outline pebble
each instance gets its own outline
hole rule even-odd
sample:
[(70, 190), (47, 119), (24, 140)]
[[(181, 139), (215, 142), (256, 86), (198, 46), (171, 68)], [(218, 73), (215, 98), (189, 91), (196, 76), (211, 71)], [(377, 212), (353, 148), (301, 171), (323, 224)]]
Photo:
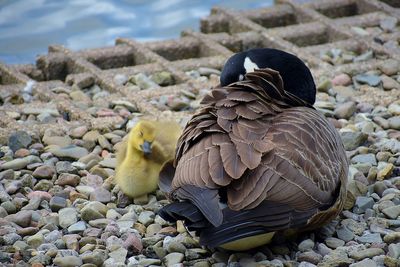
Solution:
[(380, 77), (376, 75), (364, 74), (359, 74), (355, 76), (354, 75), (354, 79), (358, 82), (363, 84), (367, 84), (370, 86), (374, 87), (378, 86), (381, 82), (381, 78)]
[[(316, 265), (317, 264), (321, 261), (323, 257), (319, 254), (311, 250), (312, 251), (307, 251), (299, 254), (297, 258), (298, 261), (311, 263)], [(303, 265), (306, 266), (308, 265)]]
[(380, 22), (380, 27), (386, 32), (392, 32), (395, 28), (396, 27), (398, 22), (397, 18), (393, 17), (384, 17)]
[(75, 223), (78, 221), (78, 215), (76, 209), (72, 208), (62, 208), (64, 209), (60, 209), (58, 213), (59, 215), (59, 224), (62, 228), (66, 228)]
[(394, 206), (393, 206), (385, 208), (382, 211), (383, 214), (390, 219), (396, 219), (400, 214), (400, 206), (398, 205)]
[(368, 135), (364, 133), (360, 132), (341, 132), (340, 135), (342, 139), (342, 141), (346, 150), (353, 150), (355, 149), (367, 141)]
[(81, 266), (83, 263), (81, 258), (77, 256), (64, 256), (62, 257), (58, 257), (54, 258), (53, 262), (58, 266), (63, 267), (70, 267)]
[(389, 59), (384, 61), (386, 62), (379, 67), (382, 72), (388, 76), (391, 76), (397, 74), (397, 73), (400, 69), (400, 64), (397, 60), (391, 59)]
[(384, 90), (400, 89), (400, 84), (390, 77), (386, 76), (387, 75), (383, 75), (381, 76), (382, 80), (382, 86)]
[(376, 154), (369, 153), (367, 154), (360, 154), (355, 156), (351, 159), (351, 163), (355, 164), (358, 163), (368, 163), (375, 166), (377, 165), (377, 161), (375, 155)]
[(351, 85), (352, 81), (350, 76), (347, 74), (343, 73), (336, 76), (332, 79), (332, 84), (335, 85), (342, 86), (346, 86)]
[(57, 147), (57, 146), (49, 148), (48, 151), (52, 153), (55, 156), (61, 158), (65, 158), (77, 160), (89, 154), (88, 150), (82, 147), (80, 147), (73, 145), (69, 145), (71, 146), (63, 147)]
[(370, 259), (364, 259), (361, 261), (356, 263), (350, 264), (350, 266), (348, 267), (377, 267), (377, 264), (374, 260)]
[(307, 240), (303, 240), (298, 246), (298, 249), (303, 252), (307, 251), (312, 250), (315, 244), (313, 240), (309, 239), (305, 239)]
[(56, 172), (55, 168), (51, 166), (43, 165), (35, 169), (35, 170), (32, 174), (35, 178), (44, 179), (51, 179)]
[(174, 252), (165, 256), (163, 260), (166, 266), (171, 266), (175, 264), (181, 263), (182, 262), (184, 258), (184, 254), (182, 253)]
[(397, 130), (400, 130), (400, 116), (396, 116), (392, 117), (388, 119), (389, 127), (389, 128)]
[(382, 255), (385, 254), (384, 250), (380, 248), (368, 248), (366, 249), (349, 253), (349, 256), (354, 259), (357, 260), (362, 260), (366, 258), (371, 258), (378, 255)]
[(0, 166), (0, 170), (10, 169), (15, 170), (19, 170), (24, 168), (30, 164), (36, 163), (40, 163), (42, 161), (36, 156), (31, 155), (24, 158), (20, 158), (14, 159), (10, 161), (3, 163)]
[(32, 143), (32, 139), (30, 135), (27, 132), (23, 131), (16, 131), (16, 132), (11, 134), (8, 139), (8, 145), (13, 152), (17, 151), (19, 149), (24, 148), (28, 148), (28, 146)]
[(360, 237), (356, 238), (356, 240), (362, 243), (382, 243), (382, 239), (380, 234), (378, 233), (366, 233)]
[(63, 208), (66, 208), (67, 206), (67, 202), (65, 198), (57, 196), (55, 196), (51, 198), (49, 203), (51, 210), (56, 212)]
[(173, 85), (174, 83), (174, 78), (172, 74), (168, 72), (164, 71), (160, 72), (157, 72), (152, 75), (151, 78), (155, 83), (161, 86), (166, 86)]
[(334, 111), (335, 117), (339, 118), (340, 119), (349, 119), (356, 111), (356, 106), (355, 102), (350, 101), (342, 104), (340, 104), (336, 107)]
[(325, 243), (329, 248), (336, 249), (338, 247), (344, 246), (345, 242), (342, 240), (337, 238), (331, 237), (329, 237), (325, 239)]

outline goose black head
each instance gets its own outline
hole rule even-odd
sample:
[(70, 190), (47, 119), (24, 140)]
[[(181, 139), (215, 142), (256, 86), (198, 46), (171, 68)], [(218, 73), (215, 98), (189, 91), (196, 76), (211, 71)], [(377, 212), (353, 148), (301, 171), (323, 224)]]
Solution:
[(230, 84), (244, 79), (244, 75), (249, 72), (251, 72), (255, 69), (269, 68), (279, 72), (284, 82), (284, 89), (302, 99), (312, 105), (315, 101), (316, 93), (316, 89), (314, 81), (309, 68), (297, 57), (289, 53), (280, 50), (267, 48), (259, 48), (257, 49), (251, 49), (244, 52), (237, 53), (227, 60), (223, 68), (220, 78), (220, 82), (222, 86), (226, 86)]

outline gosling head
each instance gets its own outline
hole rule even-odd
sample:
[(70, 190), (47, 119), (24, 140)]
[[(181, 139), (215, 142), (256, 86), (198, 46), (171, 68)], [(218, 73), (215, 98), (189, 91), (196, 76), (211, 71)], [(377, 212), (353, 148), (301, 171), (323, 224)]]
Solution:
[(246, 73), (254, 71), (256, 69), (269, 68), (279, 72), (283, 80), (285, 90), (295, 95), (310, 104), (314, 104), (316, 95), (316, 88), (313, 78), (309, 69), (302, 60), (295, 56), (286, 52), (280, 50), (267, 48), (260, 48), (256, 49), (251, 49), (234, 55), (228, 59), (223, 68), (220, 78), (220, 82), (222, 86), (226, 86), (232, 83), (243, 80)]
[(130, 143), (133, 147), (133, 148), (142, 152), (146, 156), (150, 155), (152, 152), (152, 145), (155, 138), (155, 127), (150, 123), (152, 122), (144, 121), (139, 121), (132, 129), (129, 139), (130, 139)]

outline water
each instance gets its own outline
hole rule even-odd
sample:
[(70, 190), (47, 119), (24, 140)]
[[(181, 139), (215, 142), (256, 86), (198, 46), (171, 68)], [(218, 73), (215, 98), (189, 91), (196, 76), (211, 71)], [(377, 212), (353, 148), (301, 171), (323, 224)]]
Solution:
[(46, 54), (48, 44), (61, 44), (73, 50), (113, 45), (116, 38), (121, 37), (134, 38), (140, 41), (148, 41), (173, 38), (177, 38), (182, 30), (187, 29), (199, 30), (199, 20), (209, 14), (211, 8), (216, 5), (236, 9), (243, 9), (263, 7), (272, 5), (274, 0), (252, 0), (248, 1), (232, 0), (159, 0), (154, 1), (142, 0), (0, 0), (0, 60), (9, 64), (24, 63), (34, 63), (37, 54)]

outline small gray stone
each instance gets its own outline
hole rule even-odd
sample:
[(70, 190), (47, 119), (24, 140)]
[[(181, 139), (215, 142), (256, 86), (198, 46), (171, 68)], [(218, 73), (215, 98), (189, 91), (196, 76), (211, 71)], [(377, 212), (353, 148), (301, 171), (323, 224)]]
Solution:
[(166, 86), (173, 85), (174, 83), (174, 78), (172, 74), (168, 72), (164, 71), (160, 72), (158, 72), (153, 74), (151, 77), (152, 80), (156, 83), (161, 86)]
[(10, 169), (0, 172), (0, 181), (3, 180), (14, 180), (14, 170)]
[(111, 201), (111, 193), (107, 190), (101, 187), (99, 188), (95, 188), (97, 189), (90, 193), (90, 200), (93, 201), (98, 201), (103, 203), (107, 203)]
[(88, 155), (89, 154), (88, 150), (82, 147), (79, 147), (74, 145), (70, 145), (62, 148), (60, 147), (51, 147), (48, 151), (50, 152), (57, 157), (62, 158), (74, 159), (77, 160), (84, 156)]
[(125, 248), (121, 247), (108, 253), (108, 255), (112, 258), (117, 262), (121, 262), (124, 263), (128, 252)]
[(66, 228), (75, 223), (78, 221), (77, 212), (74, 208), (64, 208), (60, 210), (59, 211), (59, 224), (62, 228)]
[(309, 239), (305, 239), (307, 240), (303, 240), (298, 246), (298, 249), (303, 252), (307, 251), (312, 250), (315, 244), (313, 240)]
[(374, 154), (370, 153), (366, 154), (360, 154), (355, 156), (351, 159), (351, 163), (355, 164), (356, 163), (369, 163), (374, 166), (378, 165), (377, 164), (376, 158)]
[(56, 257), (53, 262), (54, 262), (55, 265), (62, 267), (70, 267), (81, 266), (83, 263), (81, 258), (77, 256), (64, 256), (62, 257)]
[(78, 172), (78, 170), (73, 166), (71, 162), (67, 161), (60, 161), (56, 163), (56, 170), (58, 174), (65, 173), (77, 174)]
[(159, 85), (153, 81), (143, 73), (139, 73), (134, 76), (129, 78), (129, 80), (133, 83), (137, 85), (142, 89), (157, 88), (159, 87)]
[(81, 221), (80, 221), (76, 223), (75, 223), (68, 227), (68, 233), (73, 234), (77, 234), (81, 233), (86, 230), (86, 226), (85, 222)]
[(349, 267), (377, 267), (377, 263), (374, 260), (370, 259), (365, 259), (361, 261), (356, 263), (351, 264)]
[(138, 218), (138, 221), (142, 223), (143, 225), (147, 226), (153, 222), (154, 222), (155, 215), (154, 212), (150, 211), (145, 211), (141, 212)]
[(360, 237), (356, 238), (356, 240), (362, 243), (381, 243), (383, 242), (380, 234), (378, 233), (366, 233)]
[(26, 241), (28, 245), (34, 248), (36, 248), (40, 246), (44, 241), (44, 237), (43, 234), (39, 233), (36, 234), (32, 236), (28, 237)]
[(3, 238), (4, 245), (13, 245), (16, 241), (21, 240), (22, 240), (22, 237), (19, 235), (15, 233), (8, 233), (10, 234), (6, 234), (2, 236)]
[(344, 103), (337, 106), (334, 111), (335, 116), (340, 119), (349, 119), (356, 111), (356, 106), (355, 102), (351, 101)]
[(298, 261), (307, 262), (314, 264), (318, 264), (322, 259), (323, 257), (319, 254), (311, 250), (312, 251), (307, 251), (299, 254), (297, 258)]
[(344, 241), (337, 238), (331, 237), (325, 239), (325, 244), (330, 248), (331, 248), (335, 249), (339, 247), (344, 246), (345, 242)]
[(376, 75), (366, 74), (359, 74), (355, 76), (354, 75), (354, 79), (358, 82), (364, 84), (368, 84), (368, 85), (373, 87), (377, 86), (381, 83), (381, 79), (380, 77)]
[(400, 206), (398, 205), (394, 206), (393, 206), (385, 208), (382, 210), (382, 214), (383, 212), (386, 216), (387, 217), (391, 219), (396, 219), (400, 214)]
[(396, 116), (392, 117), (388, 119), (389, 125), (389, 126), (391, 129), (400, 130), (400, 116)]
[(340, 133), (344, 146), (346, 150), (353, 150), (355, 149), (361, 145), (366, 141), (367, 141), (368, 135), (364, 133), (360, 132), (344, 132)]
[(32, 139), (30, 135), (27, 132), (23, 131), (18, 131), (16, 132), (11, 134), (8, 139), (8, 145), (13, 152), (14, 152), (21, 148), (26, 148), (32, 143)]
[(117, 85), (121, 86), (126, 84), (128, 80), (128, 77), (126, 75), (122, 74), (116, 74), (113, 79), (116, 85)]
[(41, 161), (39, 157), (31, 155), (30, 155), (23, 158), (18, 158), (4, 163), (0, 165), (0, 170), (2, 169), (6, 169), (19, 170), (25, 168), (27, 165), (35, 163), (40, 163)]
[(336, 232), (337, 232), (337, 234), (338, 238), (346, 242), (347, 242), (353, 239), (354, 237), (354, 233), (345, 226), (341, 226), (343, 227), (338, 228)]
[(163, 259), (166, 266), (171, 266), (175, 264), (181, 263), (182, 262), (184, 258), (184, 254), (176, 252), (172, 253), (171, 253), (165, 256), (164, 259)]
[(388, 247), (388, 256), (396, 259), (400, 258), (400, 243), (396, 243), (398, 244), (390, 244)]
[(380, 22), (380, 27), (386, 32), (391, 32), (396, 28), (398, 20), (394, 17), (384, 17)]
[(354, 204), (353, 212), (357, 214), (361, 214), (365, 213), (365, 210), (369, 208), (372, 208), (375, 203), (373, 199), (371, 197), (367, 197), (359, 196), (356, 199), (355, 206)]
[(372, 59), (374, 55), (373, 51), (371, 50), (369, 51), (368, 51), (356, 57), (355, 57), (353, 61), (356, 62), (366, 61)]
[(380, 248), (368, 248), (366, 249), (349, 253), (349, 256), (354, 259), (357, 260), (361, 260), (367, 258), (371, 258), (378, 255), (382, 255), (386, 253)]

